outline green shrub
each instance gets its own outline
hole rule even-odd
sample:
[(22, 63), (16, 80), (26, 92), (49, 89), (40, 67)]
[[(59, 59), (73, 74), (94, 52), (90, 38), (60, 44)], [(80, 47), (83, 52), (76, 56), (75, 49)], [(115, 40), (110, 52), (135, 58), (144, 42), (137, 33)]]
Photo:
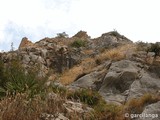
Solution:
[(72, 44), (71, 42), (71, 46), (76, 48), (85, 47), (86, 45), (86, 41), (79, 39), (77, 40), (75, 40)]
[(79, 100), (84, 103), (89, 105), (90, 106), (94, 106), (98, 105), (101, 99), (101, 96), (95, 91), (87, 89), (80, 89), (82, 90), (77, 90), (73, 92), (68, 93), (67, 98), (70, 99)]
[(53, 85), (51, 87), (52, 91), (57, 94), (62, 95), (60, 96), (65, 97), (66, 93), (67, 93), (67, 89), (66, 88), (62, 86), (56, 85), (53, 83)]
[(44, 86), (45, 78), (40, 78), (36, 75), (38, 74), (36, 68), (29, 69), (26, 71), (21, 65), (19, 61), (15, 60), (16, 61), (12, 61), (6, 65), (3, 65), (5, 64), (1, 62), (1, 65), (0, 65), (2, 69), (1, 70), (2, 72), (0, 74), (1, 74), (0, 81), (0, 95), (3, 96), (8, 95), (6, 94), (14, 95), (18, 93), (25, 93), (25, 92), (29, 93), (30, 96), (32, 96), (41, 92), (44, 90)]
[(115, 30), (113, 31), (111, 31), (110, 34), (116, 37), (121, 37), (120, 33), (119, 33)]
[(97, 105), (94, 109), (93, 114), (95, 119), (100, 120), (123, 120), (119, 118), (121, 118), (121, 116), (119, 116), (119, 114), (122, 110), (122, 107), (114, 104), (100, 103), (102, 104)]
[(57, 38), (68, 38), (68, 34), (67, 34), (64, 32), (60, 33), (57, 33), (56, 39)]

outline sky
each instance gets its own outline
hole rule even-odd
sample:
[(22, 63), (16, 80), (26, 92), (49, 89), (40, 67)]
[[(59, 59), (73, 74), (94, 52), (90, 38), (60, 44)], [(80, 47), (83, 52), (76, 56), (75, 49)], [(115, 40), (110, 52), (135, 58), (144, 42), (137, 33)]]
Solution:
[(135, 42), (137, 41), (152, 42), (160, 42), (160, 15), (159, 13), (160, 9), (159, 5), (160, 1), (158, 0), (0, 0), (0, 51), (7, 51), (11, 49), (11, 43), (13, 43), (14, 49), (17, 49), (23, 37), (26, 37), (33, 42), (39, 41), (45, 37), (55, 37), (59, 33), (66, 32), (70, 37), (77, 33), (77, 32), (81, 30), (86, 31), (91, 38), (95, 38), (101, 36), (101, 34), (106, 33), (110, 31), (117, 30), (120, 34), (124, 35), (128, 38)]

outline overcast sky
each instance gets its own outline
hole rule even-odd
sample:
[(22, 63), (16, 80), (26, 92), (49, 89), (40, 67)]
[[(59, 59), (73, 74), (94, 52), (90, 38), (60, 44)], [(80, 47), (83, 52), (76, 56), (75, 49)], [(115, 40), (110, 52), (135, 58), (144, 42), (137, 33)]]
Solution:
[(130, 39), (134, 42), (140, 40), (146, 42), (156, 42), (160, 41), (160, 7), (160, 0), (0, 0), (0, 50), (10, 50), (12, 41), (16, 50), (20, 42), (23, 37), (28, 37), (33, 43), (45, 37), (55, 37), (57, 33), (65, 32), (71, 36), (75, 34), (81, 30), (87, 31), (88, 35), (89, 35), (93, 38), (98, 37), (103, 33), (111, 31), (115, 29), (120, 33), (124, 35)]

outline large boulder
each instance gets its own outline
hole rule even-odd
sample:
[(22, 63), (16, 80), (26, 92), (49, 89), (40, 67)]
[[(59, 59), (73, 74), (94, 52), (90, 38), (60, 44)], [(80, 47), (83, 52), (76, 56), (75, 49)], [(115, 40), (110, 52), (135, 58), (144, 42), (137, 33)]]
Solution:
[(151, 73), (145, 71), (141, 71), (141, 78), (140, 78), (136, 80), (131, 84), (128, 96), (127, 100), (128, 98), (128, 100), (131, 99), (139, 97), (147, 93), (152, 93), (150, 94), (155, 93), (160, 89), (160, 78)]
[(132, 61), (126, 60), (123, 60), (113, 63), (105, 77), (101, 86), (99, 90), (99, 93), (104, 97), (107, 102), (111, 102), (120, 104), (124, 104), (127, 101), (134, 98), (140, 97), (147, 93), (151, 93), (149, 94), (156, 93), (160, 88), (160, 78), (155, 74), (151, 73), (151, 72), (146, 70), (141, 63), (139, 63)]
[(75, 89), (82, 88), (91, 89), (98, 90), (100, 87), (102, 83), (103, 79), (105, 76), (110, 65), (111, 65), (111, 61), (108, 61), (102, 65), (99, 66), (95, 69), (96, 70), (90, 73), (80, 77), (81, 78), (77, 78), (77, 80), (70, 85), (68, 86), (71, 88)]
[(103, 97), (104, 95), (105, 100), (108, 102), (120, 103), (124, 103), (126, 99), (126, 95), (128, 94), (128, 90), (130, 89), (130, 85), (139, 77), (139, 73), (140, 69), (137, 66), (137, 64), (128, 60), (124, 60), (117, 62), (113, 63), (109, 70), (109, 71), (106, 75), (103, 81), (101, 88), (100, 87), (99, 92)]

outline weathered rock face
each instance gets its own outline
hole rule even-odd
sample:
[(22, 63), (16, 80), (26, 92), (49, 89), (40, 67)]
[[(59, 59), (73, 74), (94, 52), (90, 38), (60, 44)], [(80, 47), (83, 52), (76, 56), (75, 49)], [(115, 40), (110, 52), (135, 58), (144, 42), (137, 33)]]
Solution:
[(143, 95), (144, 94), (149, 93), (153, 94), (151, 93), (156, 93), (160, 88), (160, 79), (156, 76), (152, 76), (151, 73), (143, 72), (141, 74), (141, 78), (134, 81), (130, 87), (130, 91), (127, 99), (129, 100), (130, 99), (139, 97)]
[(159, 110), (160, 106), (160, 100), (159, 102), (146, 106), (144, 110), (141, 114), (146, 117), (137, 118), (136, 120), (159, 120), (160, 116), (159, 117), (160, 113), (160, 108)]
[[(79, 31), (76, 35), (71, 38), (65, 38), (61, 39), (55, 38), (45, 38), (35, 43), (33, 43), (25, 37), (22, 40), (19, 46), (19, 49), (15, 51), (7, 53), (1, 55), (1, 59), (6, 63), (8, 62), (12, 59), (19, 57), (19, 58), (22, 62), (22, 64), (26, 69), (30, 67), (31, 66), (40, 65), (43, 75), (45, 75), (49, 69), (54, 69), (55, 72), (57, 72), (61, 73), (66, 70), (81, 62), (81, 60), (85, 58), (94, 56), (100, 52), (97, 52), (97, 47), (100, 48), (104, 48), (105, 46), (112, 45), (119, 43), (118, 38), (112, 35), (108, 34), (101, 35), (103, 36), (99, 38), (97, 38), (97, 41), (93, 40), (90, 39), (90, 38), (85, 31)], [(77, 39), (77, 38), (87, 40), (87, 46), (84, 47), (86, 48), (74, 48), (69, 45), (73, 42), (73, 41)], [(88, 54), (83, 51), (88, 51), (92, 50), (93, 51), (91, 55)]]
[(88, 36), (87, 32), (83, 31), (79, 31), (78, 33), (73, 36), (74, 37), (80, 38), (83, 39), (90, 39), (90, 36)]
[(100, 68), (97, 73), (97, 71), (92, 72), (80, 78), (71, 84), (71, 88), (85, 88), (96, 89), (104, 98), (107, 102), (109, 102), (117, 104), (123, 104), (127, 101), (131, 99), (140, 97), (147, 93), (156, 93), (160, 88), (160, 78), (154, 72), (154, 74), (149, 71), (140, 63), (134, 61), (126, 60), (122, 60), (113, 63), (109, 65), (109, 68), (104, 67), (100, 67)]
[(112, 32), (107, 33), (100, 35), (102, 36), (94, 39), (92, 45), (91, 43), (91, 47), (95, 49), (96, 47), (97, 51), (99, 49), (106, 48), (110, 48), (115, 47), (120, 45), (132, 43), (130, 40), (123, 36), (122, 36), (118, 33), (114, 31)]
[(111, 61), (108, 61), (102, 65), (98, 66), (95, 71), (92, 72), (86, 75), (85, 75), (82, 77), (78, 79), (70, 85), (70, 88), (77, 88), (75, 89), (80, 88), (84, 88), (98, 90), (102, 83), (103, 79), (105, 76), (110, 65), (111, 65)]
[(6, 63), (17, 57), (21, 60), (22, 64), (26, 69), (30, 67), (36, 66), (40, 66), (40, 68), (42, 76), (43, 76), (47, 73), (49, 69), (54, 69), (55, 73), (56, 72), (62, 73), (65, 70), (70, 68), (77, 63), (77, 62), (80, 58), (81, 57), (76, 58), (73, 56), (72, 51), (69, 51), (68, 46), (62, 45), (57, 44), (56, 41), (48, 38), (42, 40), (34, 44), (29, 41), (28, 40), (27, 38), (23, 38), (18, 50), (16, 51), (5, 53), (1, 55), (1, 59)]
[(108, 102), (113, 101), (123, 103), (125, 102), (125, 93), (130, 89), (130, 85), (139, 77), (139, 73), (140, 69), (137, 67), (135, 63), (127, 60), (123, 60), (118, 62), (113, 63), (109, 70), (109, 71), (106, 75), (103, 81), (101, 88), (99, 90), (100, 94), (102, 94)]
[(153, 75), (153, 77), (149, 72), (142, 69), (140, 63), (138, 63), (131, 61), (125, 60), (121, 60), (123, 61), (118, 61), (120, 62), (113, 63), (103, 81), (102, 86), (99, 91), (103, 96), (105, 96), (106, 101), (110, 101), (114, 102), (123, 103), (127, 100), (143, 96), (146, 93), (154, 93), (158, 90), (160, 89), (160, 80), (157, 76)]
[(160, 78), (160, 64), (154, 65), (154, 64), (150, 66), (149, 69), (150, 72), (156, 75)]
[(24, 37), (24, 39), (23, 37), (19, 46), (19, 49), (29, 46), (32, 46), (34, 44), (29, 40), (27, 39), (29, 38)]

